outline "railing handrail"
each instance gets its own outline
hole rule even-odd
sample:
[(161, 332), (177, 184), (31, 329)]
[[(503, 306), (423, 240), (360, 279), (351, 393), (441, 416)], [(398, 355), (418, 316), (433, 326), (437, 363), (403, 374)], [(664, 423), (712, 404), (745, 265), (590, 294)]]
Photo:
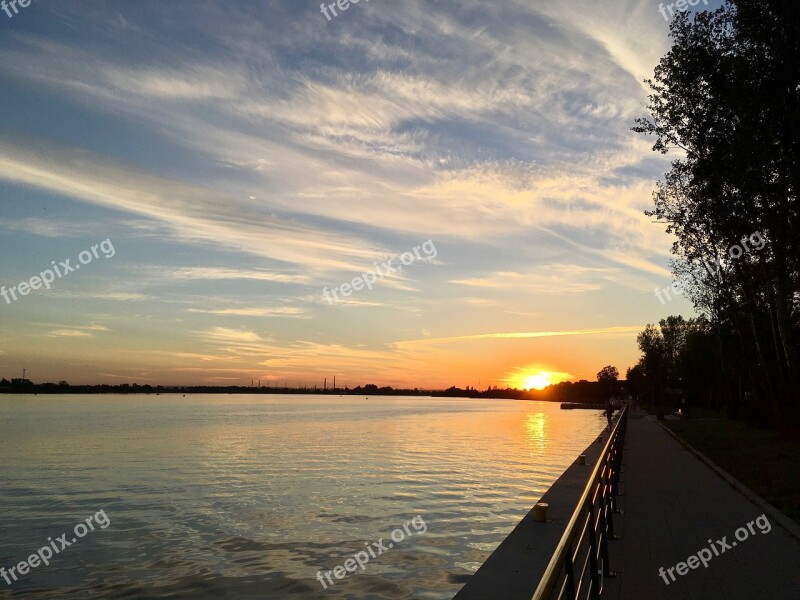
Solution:
[(572, 542), (579, 532), (578, 524), (594, 485), (598, 478), (601, 470), (608, 461), (611, 447), (617, 436), (618, 429), (628, 411), (628, 404), (625, 404), (605, 444), (581, 496), (551, 559), (547, 566), (539, 583), (533, 595), (531, 600), (547, 600), (550, 596), (557, 581), (571, 547)]

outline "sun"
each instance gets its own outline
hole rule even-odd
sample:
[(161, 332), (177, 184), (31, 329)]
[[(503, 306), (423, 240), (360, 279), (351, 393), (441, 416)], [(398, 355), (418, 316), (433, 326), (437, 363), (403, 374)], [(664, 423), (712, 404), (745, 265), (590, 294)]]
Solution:
[(525, 376), (523, 387), (528, 390), (532, 389), (541, 390), (551, 384), (550, 374), (545, 372), (540, 372), (538, 373)]
[(547, 365), (537, 364), (531, 364), (515, 368), (507, 376), (505, 380), (508, 387), (512, 387), (516, 389), (541, 391), (549, 386), (554, 385), (560, 382), (570, 380), (573, 376), (569, 373), (556, 370), (551, 370)]

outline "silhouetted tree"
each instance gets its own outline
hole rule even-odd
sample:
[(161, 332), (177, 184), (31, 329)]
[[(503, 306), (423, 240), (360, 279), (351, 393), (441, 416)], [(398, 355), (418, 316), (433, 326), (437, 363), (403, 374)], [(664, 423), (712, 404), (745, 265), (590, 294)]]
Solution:
[(627, 369), (626, 374), (626, 387), (629, 394), (639, 401), (647, 395), (647, 383), (644, 369), (641, 363)]
[(600, 372), (597, 373), (597, 381), (601, 383), (607, 382), (609, 386), (609, 391), (611, 396), (613, 396), (613, 384), (617, 381), (619, 377), (619, 373), (616, 367), (610, 365), (603, 367)]
[[(697, 13), (692, 20), (686, 12), (679, 13), (670, 28), (674, 46), (661, 60), (651, 81), (650, 118), (637, 120), (635, 131), (656, 137), (654, 151), (680, 151), (654, 195), (655, 207), (649, 214), (666, 224), (666, 231), (676, 235), (674, 272), (688, 283), (685, 290), (697, 309), (709, 320), (702, 333), (692, 332), (693, 353), (714, 348), (709, 374), (718, 376), (717, 394), (725, 397), (728, 406), (740, 406), (746, 391), (783, 431), (800, 432), (800, 241), (797, 191), (800, 186), (800, 46), (800, 13), (794, 0), (727, 0), (718, 11)], [(672, 335), (686, 335), (686, 328), (674, 322), (667, 328), (661, 349), (656, 348), (649, 333), (643, 338), (646, 378), (658, 377), (664, 385), (678, 374), (675, 350), (687, 342)], [(700, 385), (697, 373), (692, 374), (693, 385)]]

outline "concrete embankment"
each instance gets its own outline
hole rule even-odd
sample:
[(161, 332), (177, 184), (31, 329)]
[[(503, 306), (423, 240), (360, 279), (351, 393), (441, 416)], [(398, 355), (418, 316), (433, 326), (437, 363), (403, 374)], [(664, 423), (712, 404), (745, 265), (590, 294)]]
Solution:
[(533, 509), (528, 513), (457, 594), (453, 600), (530, 600), (555, 550), (574, 511), (608, 435), (607, 429), (602, 436), (602, 441), (595, 441), (586, 450), (586, 464), (578, 464), (578, 459), (561, 475), (539, 501), (549, 504), (546, 523), (536, 522), (533, 516)]

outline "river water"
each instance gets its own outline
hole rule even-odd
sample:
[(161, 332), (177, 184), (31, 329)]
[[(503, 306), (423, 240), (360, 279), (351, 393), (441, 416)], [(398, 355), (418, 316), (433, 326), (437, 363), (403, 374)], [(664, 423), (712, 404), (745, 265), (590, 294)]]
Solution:
[[(601, 431), (605, 423), (600, 411), (560, 410), (558, 404), (520, 401), (426, 398), (289, 395), (163, 395), (0, 396), (0, 563), (12, 585), (0, 577), (0, 598), (255, 598), (384, 600), (405, 598), (450, 599), (555, 480)], [(48, 566), (35, 558), (20, 571), (18, 564), (44, 547), (52, 549)], [(364, 569), (356, 565), (344, 562), (360, 552)]]

